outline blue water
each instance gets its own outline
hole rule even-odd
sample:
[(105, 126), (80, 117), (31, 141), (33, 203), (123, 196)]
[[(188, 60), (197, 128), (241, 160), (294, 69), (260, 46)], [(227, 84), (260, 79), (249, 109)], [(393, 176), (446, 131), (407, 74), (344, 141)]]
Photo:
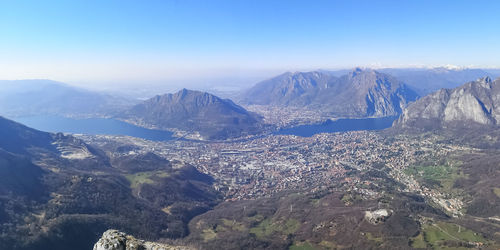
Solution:
[(348, 131), (371, 130), (379, 130), (391, 127), (393, 122), (399, 117), (394, 116), (392, 117), (375, 118), (355, 119), (341, 119), (333, 121), (329, 120), (325, 122), (320, 124), (308, 125), (303, 125), (295, 127), (282, 129), (274, 134), (287, 135), (295, 135), (305, 137), (310, 137), (316, 134), (323, 133), (343, 132)]
[[(61, 132), (68, 133), (97, 135), (101, 134), (112, 135), (124, 135), (136, 137), (154, 141), (164, 141), (173, 139), (172, 132), (166, 131), (148, 129), (132, 125), (118, 120), (106, 118), (97, 118), (79, 119), (56, 116), (32, 116), (28, 117), (13, 118), (14, 120), (28, 126), (42, 131), (53, 132)], [(320, 124), (308, 125), (304, 125), (280, 130), (274, 133), (280, 135), (295, 135), (305, 137), (309, 137), (319, 133), (327, 133), (351, 131), (366, 130), (378, 130), (390, 127), (397, 117), (384, 117), (382, 118), (350, 119), (341, 119), (333, 121), (329, 120)]]
[(166, 131), (148, 129), (132, 125), (115, 119), (99, 118), (78, 119), (55, 116), (33, 116), (29, 117), (14, 118), (13, 120), (38, 130), (50, 132), (59, 132), (81, 134), (87, 134), (96, 135), (100, 134), (115, 135), (126, 135), (145, 139), (155, 141), (163, 141), (172, 139), (172, 132)]

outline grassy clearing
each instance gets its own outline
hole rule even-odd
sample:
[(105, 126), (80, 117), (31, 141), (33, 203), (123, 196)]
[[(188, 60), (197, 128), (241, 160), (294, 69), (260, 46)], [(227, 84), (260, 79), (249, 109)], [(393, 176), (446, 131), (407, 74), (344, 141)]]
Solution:
[(274, 221), (274, 222), (270, 219), (265, 219), (255, 227), (250, 229), (250, 233), (255, 234), (257, 238), (264, 238), (271, 235), (276, 232), (286, 235), (295, 233), (300, 227), (300, 222), (294, 219), (289, 219), (285, 221)]
[(493, 188), (493, 192), (498, 196), (496, 197), (500, 197), (500, 188)]
[(151, 171), (147, 172), (141, 172), (133, 174), (130, 174), (125, 176), (130, 183), (131, 188), (135, 189), (136, 188), (140, 186), (142, 184), (153, 184), (154, 182), (151, 178), (154, 176), (162, 178), (168, 177), (169, 175), (168, 173), (161, 171)]
[(223, 224), (225, 228), (227, 228), (232, 231), (238, 231), (243, 232), (247, 230), (247, 229), (243, 223), (236, 221), (226, 219), (222, 219), (222, 226)]
[(442, 222), (439, 222), (429, 228), (432, 230), (428, 233), (433, 233), (434, 239), (447, 238), (452, 240), (456, 240), (456, 238), (462, 241), (479, 242), (485, 242), (485, 239), (477, 233), (455, 224)]
[(217, 236), (216, 232), (212, 229), (204, 229), (202, 235), (202, 237), (205, 242), (215, 239)]
[(437, 187), (441, 189), (446, 192), (452, 192), (454, 181), (460, 177), (464, 177), (464, 175), (459, 173), (458, 172), (457, 168), (447, 165), (440, 165), (438, 166), (416, 166), (408, 167), (405, 171), (406, 174), (415, 176), (418, 180), (419, 179), (429, 186)]
[(315, 250), (318, 248), (316, 248), (308, 242), (298, 242), (288, 248), (291, 250)]
[(383, 238), (381, 237), (376, 237), (369, 232), (368, 232), (366, 233), (365, 234), (365, 235), (367, 239), (378, 243), (382, 243), (383, 242)]
[(427, 247), (427, 243), (424, 238), (424, 234), (422, 233), (419, 234), (419, 235), (411, 239), (411, 247), (419, 249), (426, 249)]
[(245, 220), (249, 222), (259, 222), (265, 219), (265, 217), (264, 216), (260, 214), (256, 214), (256, 215), (249, 217), (245, 217)]
[(417, 236), (411, 239), (411, 246), (415, 248), (426, 248), (429, 246), (435, 249), (441, 249), (447, 247), (443, 244), (447, 241), (462, 242), (480, 242), (487, 243), (487, 241), (481, 236), (473, 231), (452, 223), (440, 222), (436, 222), (438, 223), (424, 225), (422, 228), (422, 232)]
[(339, 246), (333, 242), (329, 241), (326, 241), (324, 240), (319, 243), (319, 246), (324, 248), (327, 249), (338, 249), (343, 247)]
[(318, 207), (320, 203), (320, 199), (311, 199), (310, 201), (311, 205), (315, 206), (313, 207)]
[(288, 219), (285, 224), (285, 227), (281, 229), (284, 234), (291, 234), (296, 232), (300, 227), (300, 222), (294, 219)]
[(251, 233), (255, 234), (257, 238), (263, 238), (266, 236), (268, 236), (274, 232), (276, 227), (271, 221), (270, 219), (265, 219), (256, 227), (254, 227), (250, 229), (250, 233)]
[(153, 175), (151, 173), (143, 172), (140, 173), (127, 175), (126, 176), (127, 180), (129, 180), (131, 187), (135, 189), (136, 188), (140, 185), (145, 183), (148, 184), (152, 184), (155, 182), (149, 178)]
[(357, 202), (362, 200), (362, 198), (361, 196), (357, 194), (346, 193), (342, 195), (341, 201), (345, 204), (343, 205), (349, 206)]

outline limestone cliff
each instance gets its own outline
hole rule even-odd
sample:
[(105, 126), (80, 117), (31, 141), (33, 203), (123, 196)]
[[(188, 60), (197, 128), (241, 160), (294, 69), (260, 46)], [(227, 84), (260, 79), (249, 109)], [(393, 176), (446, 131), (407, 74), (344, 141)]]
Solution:
[(477, 125), (484, 125), (495, 126), (499, 124), (500, 120), (500, 79), (493, 81), (488, 77), (484, 77), (472, 82), (467, 83), (455, 89), (442, 89), (429, 95), (424, 97), (407, 107), (395, 125), (408, 128), (419, 128), (430, 129), (443, 128), (455, 126), (462, 126), (467, 127)]

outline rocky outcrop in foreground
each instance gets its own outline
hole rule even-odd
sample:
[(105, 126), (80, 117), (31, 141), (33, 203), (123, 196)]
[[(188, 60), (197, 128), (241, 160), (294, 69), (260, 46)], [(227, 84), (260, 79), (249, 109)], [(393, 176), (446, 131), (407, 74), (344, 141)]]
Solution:
[(99, 240), (94, 246), (93, 250), (191, 250), (192, 248), (184, 246), (175, 246), (171, 245), (145, 241), (137, 239), (132, 236), (126, 234), (117, 230), (110, 229), (103, 233), (102, 237)]

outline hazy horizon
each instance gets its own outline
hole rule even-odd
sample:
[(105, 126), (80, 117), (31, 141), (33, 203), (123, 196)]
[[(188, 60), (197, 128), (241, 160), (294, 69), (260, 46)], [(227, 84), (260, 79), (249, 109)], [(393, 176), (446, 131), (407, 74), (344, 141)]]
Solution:
[(46, 1), (40, 2), (15, 1), (0, 3), (0, 54), (0, 79), (50, 79), (93, 88), (160, 83), (169, 85), (194, 83), (207, 86), (216, 81), (239, 82), (247, 84), (287, 71), (306, 71), (318, 69), (340, 69), (357, 67), (385, 68), (430, 67), (449, 65), (478, 68), (499, 68), (500, 49), (496, 43), (500, 35), (493, 32), (500, 23), (494, 15), (489, 15), (486, 11), (500, 8), (500, 3), (481, 1), (379, 1), (285, 1), (152, 1), (145, 3), (130, 1)]
[(249, 89), (260, 82), (288, 72), (299, 72), (322, 71), (340, 72), (342, 74), (346, 71), (358, 68), (378, 70), (391, 69), (399, 69), (420, 70), (444, 68), (450, 70), (462, 70), (466, 69), (475, 70), (484, 70), (495, 78), (500, 75), (500, 68), (472, 68), (453, 65), (438, 65), (418, 66), (396, 67), (358, 66), (330, 69), (320, 68), (316, 69), (302, 68), (304, 69), (282, 70), (252, 71), (241, 72), (229, 71), (226, 75), (210, 76), (206, 77), (202, 76), (195, 78), (185, 77), (185, 78), (158, 80), (133, 80), (101, 81), (65, 81), (58, 79), (26, 78), (27, 79), (0, 79), (0, 81), (7, 80), (47, 80), (64, 83), (70, 86), (114, 95), (138, 99), (147, 99), (156, 95), (176, 92), (183, 88), (210, 92), (225, 98), (233, 98), (244, 91)]

